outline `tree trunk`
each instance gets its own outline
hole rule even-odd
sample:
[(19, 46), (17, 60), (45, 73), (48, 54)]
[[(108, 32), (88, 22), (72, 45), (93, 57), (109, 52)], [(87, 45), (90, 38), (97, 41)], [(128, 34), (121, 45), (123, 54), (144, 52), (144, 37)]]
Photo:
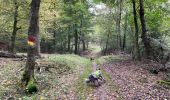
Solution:
[(149, 41), (149, 37), (147, 36), (146, 29), (145, 21), (144, 14), (144, 0), (140, 0), (140, 13), (139, 11), (140, 15), (140, 19), (142, 28), (142, 33), (141, 37), (145, 47), (145, 55), (148, 59), (150, 56), (150, 51), (151, 53), (150, 48), (151, 47)]
[(36, 45), (35, 56), (40, 57), (41, 56), (40, 53), (40, 41), (39, 34), (40, 33), (36, 34)]
[(80, 44), (81, 42), (79, 37), (78, 39), (78, 43), (77, 46), (79, 52), (80, 50)]
[[(39, 14), (40, 0), (32, 0), (31, 4), (30, 17), (30, 23), (28, 31), (28, 36), (34, 36), (36, 39), (37, 37), (38, 32), (39, 34)], [(27, 56), (27, 60), (25, 69), (22, 79), (23, 84), (26, 86), (30, 80), (30, 79), (34, 79), (34, 72), (35, 62), (36, 46), (28, 46)]]
[(13, 26), (13, 30), (11, 38), (11, 42), (10, 51), (12, 53), (16, 52), (14, 51), (15, 49), (15, 43), (17, 31), (19, 28), (17, 28), (18, 20), (18, 7), (19, 9), (18, 1), (16, 0), (14, 0), (15, 9), (13, 10), (15, 10), (14, 13), (14, 19)]
[(137, 19), (136, 8), (136, 4), (135, 0), (132, 0), (133, 6), (133, 14), (134, 18), (135, 30), (135, 39), (134, 43), (135, 41), (134, 46), (134, 59), (136, 60), (140, 60), (140, 54), (139, 50), (138, 37), (138, 24)]
[(125, 50), (126, 46), (126, 37), (127, 27), (127, 23), (128, 19), (127, 18), (128, 16), (126, 11), (125, 20), (125, 26), (124, 30), (123, 43), (123, 52)]
[(83, 45), (83, 51), (87, 50), (86, 49), (86, 46), (84, 34), (83, 35), (82, 43)]
[(121, 21), (122, 7), (122, 0), (119, 1), (119, 7), (118, 5), (119, 9), (118, 22), (118, 32), (119, 46), (120, 48), (119, 49), (123, 48), (122, 47), (122, 41), (121, 37), (122, 39), (121, 34), (121, 27), (120, 23), (121, 25)]
[(75, 46), (74, 53), (77, 54), (78, 54), (78, 34), (77, 25), (75, 25), (75, 31), (74, 35), (75, 39)]
[(70, 47), (71, 41), (70, 28), (69, 29), (68, 36), (68, 40), (67, 51), (70, 52)]
[(104, 52), (104, 56), (106, 54), (108, 47), (109, 40), (110, 36), (110, 31), (107, 35), (106, 46)]
[(56, 51), (56, 31), (54, 29), (53, 34), (53, 48), (55, 54)]

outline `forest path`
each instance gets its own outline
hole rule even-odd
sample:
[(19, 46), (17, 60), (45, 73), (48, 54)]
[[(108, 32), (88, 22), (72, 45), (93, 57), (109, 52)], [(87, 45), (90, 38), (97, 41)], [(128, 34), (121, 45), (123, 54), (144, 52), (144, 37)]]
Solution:
[[(135, 63), (130, 57), (124, 56), (125, 57), (129, 59), (117, 61), (112, 60), (114, 61), (108, 63), (104, 63), (99, 65), (97, 65), (94, 59), (92, 66), (93, 66), (93, 71), (95, 71), (95, 70), (98, 66), (110, 76), (113, 85), (114, 84), (118, 90), (116, 90), (116, 92), (110, 90), (108, 85), (107, 82), (101, 86), (96, 88), (94, 91), (93, 96), (94, 97), (93, 100), (116, 100), (120, 99), (125, 100), (170, 100), (170, 90), (164, 88), (158, 84), (158, 81), (164, 78), (164, 73), (160, 72), (156, 75), (149, 73), (149, 71), (144, 67), (150, 67), (152, 66), (141, 62)], [(93, 52), (89, 54), (92, 56), (90, 57), (96, 58), (101, 57), (100, 53), (97, 53)], [(112, 55), (115, 56), (121, 56), (119, 55)]]
[[(119, 97), (117, 93), (116, 92), (111, 90), (110, 88), (111, 87), (107, 85), (110, 85), (106, 83), (102, 83), (101, 86), (97, 87), (95, 87), (93, 93), (92, 91), (92, 95), (91, 93), (87, 98), (87, 99), (94, 100), (117, 100), (118, 96)], [(96, 59), (100, 57), (101, 57), (101, 52), (91, 52), (88, 54), (84, 56), (86, 56), (91, 58), (92, 60), (92, 68), (93, 72), (99, 67), (97, 63), (96, 64)], [(105, 69), (102, 69), (102, 73), (104, 70)], [(105, 72), (104, 72), (105, 74), (107, 73)], [(107, 78), (106, 81), (107, 83)]]
[[(112, 93), (112, 91), (110, 90), (108, 85), (104, 83), (105, 84), (103, 84), (100, 86), (95, 88), (94, 92), (93, 93), (93, 98), (94, 96), (93, 100), (116, 100), (116, 94), (118, 93)], [(94, 61), (92, 65), (93, 67), (93, 71), (95, 71), (98, 67), (98, 66), (95, 61)]]

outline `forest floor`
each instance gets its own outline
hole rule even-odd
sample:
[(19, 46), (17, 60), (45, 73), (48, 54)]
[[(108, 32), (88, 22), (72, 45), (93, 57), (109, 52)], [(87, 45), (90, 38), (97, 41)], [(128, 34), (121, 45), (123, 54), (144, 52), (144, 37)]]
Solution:
[[(39, 89), (38, 93), (30, 95), (22, 93), (19, 88), (20, 84), (19, 85), (22, 74), (25, 64), (25, 61), (21, 61), (17, 59), (0, 58), (0, 81), (1, 79), (0, 88), (0, 100), (15, 99), (19, 98), (23, 100), (170, 100), (170, 90), (163, 85), (159, 84), (159, 81), (164, 79), (165, 73), (161, 72), (157, 74), (151, 74), (147, 69), (156, 66), (154, 63), (142, 62), (134, 62), (129, 55), (123, 54), (118, 52), (107, 56), (102, 56), (100, 52), (97, 50), (94, 52), (87, 52), (84, 56), (71, 55), (67, 54), (65, 55), (54, 54), (50, 55), (42, 55), (46, 58), (40, 60), (40, 64), (45, 65), (49, 65), (57, 68), (52, 68), (47, 71), (42, 68), (40, 72), (35, 71), (35, 76), (38, 83), (38, 87)], [(84, 80), (87, 78), (90, 73), (94, 71), (98, 67), (100, 67), (103, 75), (106, 81), (101, 86), (97, 87), (87, 85)], [(91, 56), (94, 60), (89, 60)]]

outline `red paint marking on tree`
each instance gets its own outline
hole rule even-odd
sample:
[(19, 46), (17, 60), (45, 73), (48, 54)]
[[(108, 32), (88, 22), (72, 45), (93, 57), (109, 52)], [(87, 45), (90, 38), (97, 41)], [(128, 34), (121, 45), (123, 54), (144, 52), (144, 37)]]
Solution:
[(28, 41), (33, 42), (35, 42), (36, 38), (35, 40), (35, 36), (31, 35), (28, 36)]

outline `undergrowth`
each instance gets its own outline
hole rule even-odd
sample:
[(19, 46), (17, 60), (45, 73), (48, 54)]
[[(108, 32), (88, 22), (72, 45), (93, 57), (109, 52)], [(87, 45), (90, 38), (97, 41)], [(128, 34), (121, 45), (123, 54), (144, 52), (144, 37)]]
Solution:
[[(77, 94), (78, 95), (83, 93), (86, 88), (84, 85), (84, 83), (82, 83), (84, 79), (91, 71), (91, 63), (89, 59), (75, 55), (71, 54), (66, 54), (64, 55), (48, 55), (48, 58), (47, 55), (44, 59), (39, 59), (40, 61), (42, 60), (43, 63), (51, 64), (55, 66), (56, 65), (60, 65), (58, 69), (53, 70), (53, 68), (50, 69), (52, 69), (52, 73), (45, 71), (41, 73), (39, 73), (35, 71), (35, 77), (38, 83), (38, 90), (39, 90), (37, 94), (30, 95), (26, 95), (21, 93), (17, 90), (19, 85), (16, 85), (18, 84), (21, 78), (22, 74), (22, 71), (18, 70), (21, 69), (21, 62), (9, 60), (9, 62), (2, 66), (0, 72), (0, 77), (2, 82), (0, 84), (0, 99), (6, 99), (10, 97), (10, 95), (15, 98), (13, 99), (32, 100), (36, 100), (42, 98), (46, 100), (54, 100), (65, 94), (60, 94), (64, 87), (61, 87), (62, 83), (64, 85), (68, 83), (65, 83), (58, 81), (62, 79), (59, 78), (65, 76), (73, 76), (78, 77), (80, 78), (75, 78), (79, 80), (69, 81), (76, 84), (75, 85), (74, 87), (81, 90), (76, 90)], [(57, 74), (57, 70), (58, 70), (64, 68), (69, 68), (66, 73), (67, 74)], [(83, 73), (79, 72), (81, 70), (79, 69), (84, 69), (84, 71)], [(26, 67), (25, 66), (25, 62), (23, 65), (22, 63), (22, 68)], [(71, 70), (73, 71), (71, 72), (71, 74), (69, 70)], [(70, 77), (65, 77), (68, 78)], [(77, 86), (78, 84), (78, 88)]]

